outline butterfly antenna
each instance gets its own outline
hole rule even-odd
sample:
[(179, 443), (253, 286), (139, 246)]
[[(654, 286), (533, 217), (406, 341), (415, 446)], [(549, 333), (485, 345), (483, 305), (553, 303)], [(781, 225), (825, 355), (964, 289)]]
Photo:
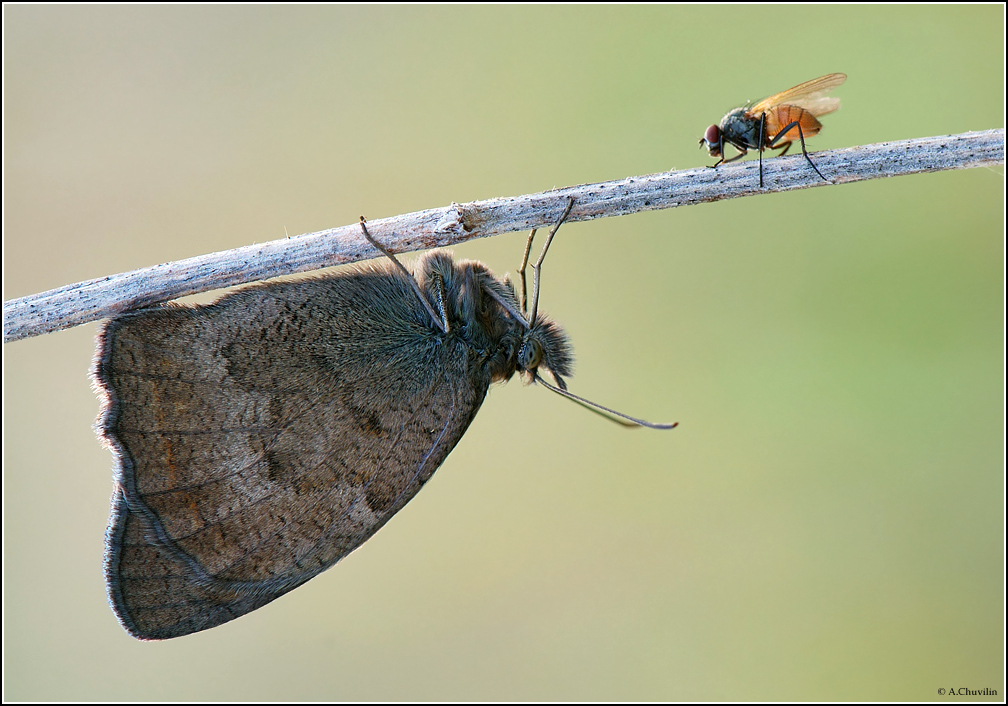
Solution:
[(541, 383), (552, 391), (600, 415), (609, 420), (626, 427), (643, 427), (655, 429), (671, 429), (677, 426), (678, 422), (670, 424), (654, 423), (632, 417), (588, 400), (547, 382), (536, 373), (533, 380)]

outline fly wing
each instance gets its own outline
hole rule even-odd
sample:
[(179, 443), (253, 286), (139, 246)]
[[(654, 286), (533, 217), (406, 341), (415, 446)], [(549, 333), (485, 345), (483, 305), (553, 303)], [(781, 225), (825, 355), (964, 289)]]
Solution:
[(128, 314), (110, 322), (100, 337), (93, 375), (105, 403), (97, 427), (116, 457), (116, 474), (106, 552), (106, 577), (110, 601), (123, 626), (137, 638), (163, 639), (208, 629), (262, 606), (327, 569), (370, 537), (418, 492), (462, 436), (483, 401), (489, 381), (469, 379), (466, 348), (429, 344), (430, 335), (418, 335), (430, 322), (412, 291), (394, 275), (358, 272), (353, 275), (278, 284), (239, 291), (208, 307), (169, 306)]
[(787, 90), (773, 95), (758, 102), (748, 110), (748, 114), (757, 116), (761, 113), (768, 112), (777, 106), (788, 105), (800, 107), (810, 112), (814, 116), (821, 116), (837, 110), (840, 105), (840, 99), (826, 95), (846, 80), (846, 75), (842, 73), (833, 73), (805, 82)]

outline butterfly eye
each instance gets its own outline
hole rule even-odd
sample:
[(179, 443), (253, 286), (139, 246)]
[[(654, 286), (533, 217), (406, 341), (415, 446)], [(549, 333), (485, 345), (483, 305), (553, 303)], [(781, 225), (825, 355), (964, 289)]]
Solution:
[(518, 360), (520, 369), (525, 370), (533, 370), (537, 368), (542, 358), (542, 346), (536, 339), (529, 339), (523, 343), (518, 355)]

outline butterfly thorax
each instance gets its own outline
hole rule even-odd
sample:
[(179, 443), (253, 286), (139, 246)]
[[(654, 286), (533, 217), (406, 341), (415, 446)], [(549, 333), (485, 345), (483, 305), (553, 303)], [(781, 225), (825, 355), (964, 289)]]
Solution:
[[(444, 312), (447, 318), (449, 331), (442, 334), (446, 343), (462, 346), (467, 351), (471, 373), (490, 382), (505, 382), (516, 373), (523, 373), (529, 382), (539, 367), (545, 367), (562, 386), (561, 377), (571, 374), (572, 357), (567, 337), (561, 327), (541, 314), (530, 329), (512, 313), (521, 310), (511, 282), (497, 278), (483, 263), (475, 261), (453, 261), (449, 253), (435, 252), (422, 259), (417, 268), (421, 285), (436, 311), (441, 311), (442, 283), (444, 295)], [(501, 299), (508, 303), (509, 307), (502, 306)]]

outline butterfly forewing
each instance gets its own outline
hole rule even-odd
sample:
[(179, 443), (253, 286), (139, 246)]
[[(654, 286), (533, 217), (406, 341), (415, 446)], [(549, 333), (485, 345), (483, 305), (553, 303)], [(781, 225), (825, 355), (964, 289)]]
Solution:
[[(426, 313), (399, 274), (381, 266), (350, 275), (247, 289), (206, 308), (162, 307), (113, 320), (100, 341), (95, 378), (107, 397), (100, 430), (119, 458), (105, 568), (110, 598), (123, 625), (138, 638), (167, 638), (208, 628), (258, 608), (328, 568), (371, 536), (419, 490), (459, 440), (485, 397), (490, 377), (474, 374), (466, 346), (432, 341)], [(276, 331), (268, 341), (261, 332)]]

